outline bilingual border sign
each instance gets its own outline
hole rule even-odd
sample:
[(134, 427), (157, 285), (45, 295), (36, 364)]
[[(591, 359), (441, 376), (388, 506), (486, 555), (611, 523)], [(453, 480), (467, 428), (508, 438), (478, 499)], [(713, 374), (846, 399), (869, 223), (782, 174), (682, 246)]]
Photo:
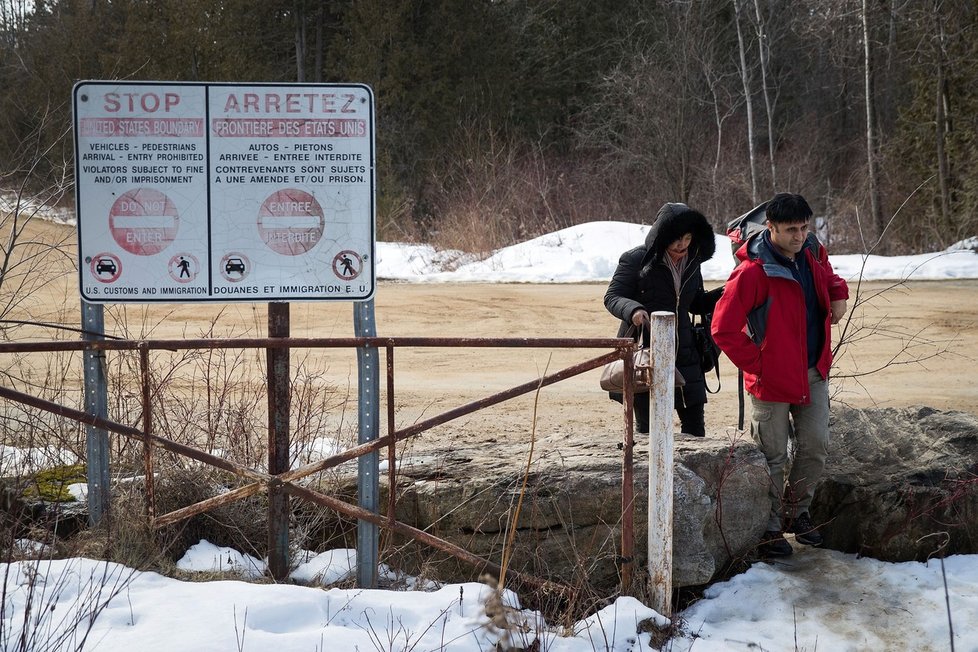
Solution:
[(73, 88), (76, 206), (79, 247), (79, 285), (82, 298), (91, 303), (326, 301), (366, 301), (375, 294), (376, 198), (374, 107), (373, 91), (364, 84), (260, 84), (82, 81)]

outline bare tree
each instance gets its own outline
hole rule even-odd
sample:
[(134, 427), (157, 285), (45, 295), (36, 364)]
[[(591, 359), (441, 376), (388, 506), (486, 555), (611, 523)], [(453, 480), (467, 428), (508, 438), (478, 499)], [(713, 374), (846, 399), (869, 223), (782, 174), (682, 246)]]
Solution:
[(740, 99), (727, 95), (727, 87), (723, 79), (728, 75), (717, 67), (715, 60), (703, 58), (702, 63), (704, 76), (710, 95), (709, 101), (713, 114), (716, 141), (711, 176), (714, 215), (721, 215), (727, 208), (719, 186), (719, 177), (723, 149), (724, 123), (740, 108)]
[[(880, 203), (878, 149), (876, 126), (876, 111), (873, 84), (873, 73), (874, 69), (872, 57), (871, 36), (869, 26), (869, 0), (862, 0), (861, 18), (862, 22), (864, 65), (864, 86), (866, 126), (867, 167), (870, 205), (872, 222), (876, 226), (878, 235), (882, 235), (886, 226)], [(885, 249), (885, 244), (881, 240), (881, 244)]]
[(60, 178), (41, 187), (36, 186), (39, 167), (54, 153), (60, 151), (61, 140), (69, 136), (69, 130), (62, 131), (60, 137), (45, 146), (46, 132), (50, 127), (52, 112), (45, 107), (41, 111), (37, 127), (21, 145), (17, 153), (0, 171), (0, 189), (6, 189), (0, 197), (0, 319), (5, 321), (15, 317), (20, 321), (28, 321), (36, 317), (30, 308), (39, 288), (59, 278), (57, 270), (50, 268), (52, 253), (64, 263), (60, 270), (62, 275), (72, 268), (72, 260), (67, 251), (67, 240), (72, 234), (66, 232), (54, 241), (31, 239), (29, 225), (59, 203), (73, 185), (68, 175), (69, 163), (65, 160), (55, 167), (61, 172)]
[(753, 107), (750, 84), (750, 76), (747, 64), (746, 47), (741, 24), (741, 0), (732, 0), (735, 11), (735, 17), (739, 55), (739, 64), (747, 116), (747, 134), (750, 174), (751, 178), (752, 202), (756, 205), (759, 196), (758, 192), (753, 115)]
[[(663, 33), (670, 36), (647, 44), (623, 43), (622, 63), (608, 73), (598, 88), (605, 94), (596, 94), (596, 101), (584, 111), (578, 134), (583, 145), (600, 153), (602, 161), (611, 177), (632, 179), (647, 194), (660, 193), (675, 201), (688, 202), (705, 175), (702, 161), (710, 150), (712, 135), (702, 129), (702, 110), (709, 102), (710, 93), (700, 57), (704, 26), (710, 23), (712, 16), (696, 3), (674, 3), (661, 18)], [(601, 97), (617, 97), (616, 102), (605, 102)], [(658, 187), (650, 185), (650, 181), (662, 185)]]
[(940, 193), (940, 212), (941, 224), (946, 225), (951, 223), (951, 196), (950, 165), (946, 145), (947, 135), (951, 131), (950, 118), (950, 102), (946, 70), (947, 50), (947, 33), (941, 10), (942, 0), (934, 0), (932, 13), (934, 25), (933, 39), (935, 51), (935, 151), (937, 160), (939, 189)]
[(323, 80), (323, 54), (324, 42), (325, 4), (325, 0), (320, 0), (316, 14), (315, 35), (315, 44), (313, 81), (320, 84)]
[(761, 74), (762, 90), (765, 103), (768, 138), (769, 160), (771, 171), (771, 187), (772, 191), (777, 191), (777, 174), (775, 153), (776, 145), (774, 130), (774, 108), (772, 104), (768, 82), (768, 71), (770, 55), (770, 38), (765, 29), (765, 22), (761, 12), (760, 0), (754, 0), (759, 58), (759, 66)]
[(295, 30), (296, 81), (301, 83), (305, 81), (305, 63), (307, 46), (306, 41), (305, 12), (305, 3), (301, 0), (294, 0), (293, 7)]

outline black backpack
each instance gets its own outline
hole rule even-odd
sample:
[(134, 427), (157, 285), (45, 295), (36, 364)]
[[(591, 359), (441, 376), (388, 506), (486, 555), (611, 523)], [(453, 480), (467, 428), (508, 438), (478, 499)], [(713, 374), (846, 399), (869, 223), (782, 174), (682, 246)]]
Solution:
[(732, 249), (734, 253), (748, 240), (756, 234), (765, 228), (766, 217), (765, 210), (769, 202), (763, 202), (746, 213), (728, 222), (727, 229), (727, 235), (731, 240)]
[[(767, 202), (763, 202), (746, 213), (728, 222), (727, 229), (727, 235), (731, 240), (732, 252), (735, 253), (745, 242), (765, 228)], [(743, 371), (738, 368), (738, 429), (744, 429), (745, 408), (744, 403), (744, 386)]]

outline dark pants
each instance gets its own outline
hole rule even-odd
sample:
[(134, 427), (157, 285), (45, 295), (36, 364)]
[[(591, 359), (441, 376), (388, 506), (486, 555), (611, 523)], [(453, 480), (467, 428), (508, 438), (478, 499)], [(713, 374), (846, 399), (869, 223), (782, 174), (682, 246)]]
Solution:
[[(680, 420), (682, 433), (700, 437), (705, 436), (705, 403), (686, 407), (675, 407)], [(649, 421), (650, 397), (649, 393), (636, 393), (634, 397), (634, 406), (635, 432), (648, 434), (649, 430)], [(611, 393), (611, 398), (622, 403), (622, 394)]]

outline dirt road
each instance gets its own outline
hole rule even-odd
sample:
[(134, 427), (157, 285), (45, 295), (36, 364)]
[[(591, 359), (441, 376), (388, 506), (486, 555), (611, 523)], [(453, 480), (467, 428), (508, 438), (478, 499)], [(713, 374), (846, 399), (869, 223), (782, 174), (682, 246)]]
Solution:
[[(978, 281), (918, 283), (897, 287), (879, 282), (860, 287), (837, 359), (834, 384), (834, 400), (856, 406), (892, 407), (921, 404), (937, 408), (978, 412)], [(602, 337), (615, 334), (617, 323), (603, 308), (604, 284), (579, 285), (381, 285), (377, 298), (378, 332), (382, 334), (435, 335)], [(534, 378), (547, 367), (553, 370), (586, 358), (589, 351), (487, 350), (464, 353), (431, 350), (397, 358), (398, 385), (419, 391), (420, 400), (451, 405)], [(547, 432), (567, 429), (612, 432), (620, 425), (621, 410), (597, 388), (598, 370), (541, 390), (538, 423)], [(721, 362), (721, 388), (707, 407), (707, 431), (719, 433), (737, 425), (737, 371), (725, 358)], [(532, 413), (528, 402), (518, 403), (482, 428), (526, 429)], [(478, 417), (472, 417), (469, 428), (479, 428)], [(833, 340), (839, 342), (843, 331), (837, 327)], [(332, 323), (344, 326), (344, 318), (338, 315)]]
[[(978, 412), (978, 281), (918, 282), (898, 287), (876, 282), (860, 288), (838, 357), (833, 388), (834, 400), (856, 406), (896, 407), (914, 405)], [(439, 284), (427, 285), (380, 283), (376, 297), (377, 333), (384, 336), (531, 337), (609, 337), (616, 333), (616, 320), (603, 309), (604, 284), (560, 285)], [(396, 425), (400, 427), (536, 378), (598, 354), (590, 350), (399, 348), (395, 354)], [(615, 442), (622, 422), (621, 408), (597, 388), (597, 370), (542, 389), (537, 407), (537, 433), (606, 433)], [(225, 306), (153, 306), (147, 309), (128, 307), (126, 320), (131, 328), (138, 322), (153, 324), (152, 337), (198, 336), (209, 331), (262, 334), (265, 328), (264, 305), (238, 304)], [(527, 435), (533, 422), (534, 400), (530, 395), (461, 419), (434, 432), (459, 437), (495, 438)], [(297, 304), (290, 306), (293, 336), (344, 337), (353, 335), (352, 304)], [(721, 360), (721, 388), (707, 406), (707, 431), (718, 436), (731, 431), (737, 420), (736, 369), (725, 359)], [(356, 362), (353, 353), (330, 351), (307, 362), (342, 392), (355, 396)], [(838, 343), (842, 331), (837, 327), (832, 340)], [(381, 354), (381, 373), (387, 363)]]
[[(978, 412), (978, 280), (912, 283), (900, 286), (876, 282), (852, 289), (851, 315), (837, 362), (833, 388), (835, 400), (856, 406), (892, 407), (914, 405)], [(603, 307), (604, 284), (551, 285), (411, 284), (380, 282), (376, 296), (377, 333), (383, 336), (561, 337), (611, 337), (616, 332), (616, 321)], [(555, 351), (540, 349), (423, 349), (397, 349), (395, 357), (396, 422), (399, 427), (539, 377), (546, 370), (554, 371), (598, 354), (589, 350)], [(156, 304), (148, 306), (115, 306), (106, 311), (108, 332), (133, 337), (260, 336), (266, 331), (264, 304)], [(606, 433), (610, 441), (617, 441), (622, 421), (621, 408), (597, 388), (599, 370), (542, 389), (537, 406), (537, 433)], [(528, 434), (535, 414), (532, 394), (441, 427), (433, 436), (493, 438)], [(348, 337), (353, 335), (352, 303), (293, 303), (290, 310), (293, 336)], [(76, 278), (70, 274), (33, 292), (31, 314), (61, 323), (78, 323)], [(333, 350), (306, 358), (305, 367), (322, 376), (315, 382), (335, 386), (340, 395), (356, 396), (356, 361), (354, 353)], [(726, 359), (721, 360), (722, 387), (707, 407), (707, 432), (719, 436), (735, 427), (737, 416), (736, 371)], [(348, 402), (345, 412), (329, 419), (351, 424), (357, 409)], [(65, 228), (47, 224), (39, 237), (52, 238), (63, 234)], [(381, 354), (381, 387), (386, 362)], [(381, 416), (381, 432), (386, 430), (386, 415)], [(303, 352), (295, 351), (292, 360), (303, 358)], [(837, 329), (832, 340), (839, 342), (841, 330)]]

